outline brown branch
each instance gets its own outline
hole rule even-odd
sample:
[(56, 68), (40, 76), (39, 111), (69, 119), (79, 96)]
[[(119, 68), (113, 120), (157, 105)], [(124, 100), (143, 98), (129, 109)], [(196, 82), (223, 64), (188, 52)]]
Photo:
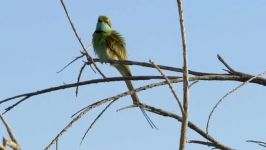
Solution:
[(150, 61), (151, 65), (152, 63), (158, 71), (165, 79), (169, 87), (169, 88), (177, 102), (179, 107), (182, 114), (183, 115), (184, 114), (184, 110), (180, 101), (178, 97), (171, 84), (169, 79), (167, 77), (162, 71), (154, 62)]
[(4, 142), (3, 147), (8, 146), (15, 150), (19, 150), (21, 149), (19, 143), (18, 145), (18, 141), (17, 141), (15, 136), (13, 132), (12, 131), (11, 127), (10, 127), (5, 119), (1, 113), (0, 114), (0, 119), (4, 125), (6, 129), (11, 140), (4, 140)]
[(79, 113), (79, 115), (78, 115), (70, 121), (70, 123), (61, 130), (56, 136), (48, 145), (45, 149), (46, 150), (47, 150), (58, 140), (59, 140), (60, 137), (66, 132), (67, 132), (70, 127), (75, 123), (83, 116), (87, 113), (94, 108), (99, 106), (105, 103), (110, 101), (110, 99), (106, 98), (108, 99), (104, 99), (100, 101), (94, 103), (88, 106), (86, 109)]
[[(106, 61), (105, 63), (116, 64), (133, 65), (145, 67), (151, 68), (155, 68), (155, 66), (151, 64), (146, 62), (142, 62), (129, 60), (123, 60), (125, 61), (119, 60), (108, 60), (110, 61)], [(162, 65), (157, 65), (160, 69), (165, 70), (171, 71), (178, 72), (182, 73), (183, 71), (183, 69), (175, 67), (168, 66)], [(198, 76), (209, 75), (225, 75), (227, 74), (217, 73), (212, 73), (200, 72), (196, 71), (188, 70), (189, 74)], [(94, 58), (93, 61), (96, 62), (101, 62), (98, 58)], [(89, 65), (93, 62), (88, 61), (87, 64)]]
[[(53, 144), (76, 122), (87, 113), (91, 110), (96, 107), (98, 107), (108, 102), (113, 101), (115, 101), (114, 102), (120, 98), (130, 95), (133, 92), (137, 92), (145, 90), (159, 86), (167, 84), (166, 81), (161, 82), (155, 83), (148, 85), (135, 89), (135, 91), (127, 91), (122, 93), (115, 96), (110, 97), (96, 102), (90, 105), (83, 108), (73, 115), (74, 118), (71, 120), (69, 124), (67, 124), (65, 128), (61, 130), (45, 149), (46, 150), (48, 150), (51, 146)], [(229, 150), (231, 149), (227, 147), (219, 143), (219, 142), (209, 135), (208, 135), (202, 130), (192, 123), (190, 122), (189, 121), (188, 125), (191, 129), (195, 131), (202, 136), (213, 143), (218, 147), (226, 148), (225, 149), (225, 150)], [(175, 119), (181, 122), (182, 122), (182, 117), (179, 116), (169, 112), (144, 104), (142, 104), (142, 107), (149, 111), (163, 116), (167, 116)], [(176, 79), (174, 80), (169, 80), (174, 83), (181, 82), (182, 82), (182, 79)]]
[[(134, 92), (137, 92), (149, 89), (155, 87), (160, 86), (166, 84), (164, 80), (163, 82), (155, 83), (148, 85), (135, 89), (135, 91), (127, 91), (122, 93), (115, 96), (110, 97), (96, 102), (90, 105), (83, 108), (75, 113), (75, 114), (71, 116), (74, 117), (66, 127), (59, 132), (56, 136), (45, 149), (46, 150), (48, 150), (55, 142), (57, 140), (66, 132), (69, 128), (83, 116), (88, 112), (94, 108), (111, 101), (115, 101), (118, 100), (118, 99), (131, 94)], [(175, 82), (182, 82), (182, 79), (179, 79), (179, 80)]]
[[(82, 86), (92, 84), (108, 82), (120, 81), (129, 80), (145, 80), (160, 79), (164, 79), (164, 77), (160, 76), (133, 76), (131, 77), (112, 77), (104, 79), (96, 79), (84, 81), (83, 82), (66, 84), (59, 86), (52, 87), (40, 90), (33, 92), (26, 93), (14, 96), (4, 99), (0, 100), (0, 104), (5, 103), (9, 101), (14, 100), (18, 98), (22, 98), (21, 100), (11, 106), (9, 106), (5, 111), (9, 111), (19, 104), (30, 98), (30, 97), (43, 94), (60, 90), (71, 88), (78, 86)], [(189, 80), (192, 81), (200, 80), (215, 81), (235, 81), (244, 82), (250, 78), (245, 77), (241, 77), (237, 75), (206, 75), (204, 76), (198, 76), (190, 77)], [(264, 78), (257, 78), (253, 80), (252, 79), (251, 83), (255, 83), (257, 84), (266, 86), (266, 79)], [(179, 79), (181, 78), (177, 76), (167, 76), (170, 80)]]
[[(194, 124), (192, 122), (188, 121), (188, 127), (196, 132), (204, 138), (212, 143), (213, 143), (213, 145), (217, 148), (225, 150), (233, 150), (233, 149), (229, 147), (222, 144), (215, 139), (210, 135), (209, 135), (203, 130), (198, 127)], [(160, 109), (147, 105), (143, 104), (143, 106), (146, 110), (159, 115), (167, 117), (173, 118), (180, 122), (184, 122), (183, 121), (182, 117), (173, 113)]]
[(106, 78), (105, 75), (104, 75), (93, 61), (92, 57), (88, 54), (86, 49), (79, 35), (78, 34), (76, 29), (73, 23), (67, 10), (66, 5), (65, 5), (63, 0), (60, 0), (61, 3), (63, 7), (65, 13), (70, 24), (73, 31), (81, 46), (83, 50), (86, 55), (88, 61), (92, 61), (92, 63), (93, 65), (103, 78)]
[(188, 143), (198, 144), (203, 145), (210, 147), (215, 147), (215, 145), (213, 143), (204, 141), (194, 140), (189, 140)]
[(177, 0), (178, 5), (179, 19), (181, 34), (182, 39), (183, 55), (183, 80), (184, 78), (183, 85), (183, 107), (184, 111), (183, 116), (183, 120), (181, 128), (181, 132), (180, 141), (179, 150), (185, 150), (186, 145), (187, 133), (188, 120), (189, 112), (189, 91), (188, 74), (188, 61), (187, 50), (186, 35), (184, 21), (183, 8), (183, 4), (182, 0)]

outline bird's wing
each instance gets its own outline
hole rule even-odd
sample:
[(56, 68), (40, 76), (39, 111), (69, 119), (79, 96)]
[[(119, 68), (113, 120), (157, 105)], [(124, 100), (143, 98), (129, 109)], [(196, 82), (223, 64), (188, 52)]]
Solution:
[(110, 51), (111, 56), (109, 56), (113, 59), (118, 60), (116, 59), (121, 60), (125, 60), (127, 59), (127, 55), (125, 46), (125, 41), (123, 37), (117, 32), (116, 31), (112, 31), (112, 32), (106, 39), (106, 44), (108, 48)]
[[(106, 38), (106, 42), (107, 48), (108, 48), (107, 53), (109, 53), (109, 57), (112, 59), (117, 60), (127, 60), (127, 55), (126, 51), (124, 38), (117, 32), (116, 31), (112, 31), (111, 35), (110, 35)], [(123, 76), (131, 76), (131, 72), (129, 66), (125, 65), (120, 65), (116, 64), (118, 65), (114, 65)]]

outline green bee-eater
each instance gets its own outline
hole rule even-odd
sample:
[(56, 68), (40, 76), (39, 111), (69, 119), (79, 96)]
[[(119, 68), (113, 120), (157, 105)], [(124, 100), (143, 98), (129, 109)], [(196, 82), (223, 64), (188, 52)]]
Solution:
[[(125, 40), (124, 39), (117, 31), (113, 30), (112, 31), (112, 27), (111, 20), (106, 16), (99, 16), (98, 19), (95, 32), (93, 34), (93, 38), (92, 42), (93, 44), (94, 50), (96, 54), (102, 62), (105, 62), (109, 60), (127, 60), (127, 56)], [(120, 64), (114, 64), (113, 66), (120, 72), (122, 76), (132, 76), (129, 66)], [(148, 122), (152, 127), (156, 127), (154, 125), (147, 115), (141, 107), (140, 105), (140, 101), (135, 91), (131, 95), (133, 102), (134, 105), (139, 106)], [(134, 90), (134, 88), (130, 80), (126, 80), (128, 81), (125, 81), (127, 86), (130, 91)]]

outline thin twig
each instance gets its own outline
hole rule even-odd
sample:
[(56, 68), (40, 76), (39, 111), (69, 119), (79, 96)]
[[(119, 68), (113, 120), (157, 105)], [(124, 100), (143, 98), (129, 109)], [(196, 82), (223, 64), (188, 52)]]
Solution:
[(82, 117), (87, 113), (94, 108), (99, 106), (105, 103), (110, 101), (110, 99), (106, 98), (108, 99), (104, 99), (100, 101), (94, 103), (90, 105), (84, 110), (81, 112), (66, 125), (56, 136), (49, 144), (45, 149), (46, 150), (48, 150), (62, 135), (66, 132), (67, 132), (68, 129)]
[(183, 116), (183, 120), (181, 128), (180, 144), (179, 149), (181, 150), (185, 150), (186, 145), (187, 133), (188, 120), (189, 110), (189, 90), (188, 85), (189, 87), (188, 78), (188, 61), (187, 50), (186, 35), (184, 21), (183, 8), (183, 4), (182, 0), (177, 0), (178, 5), (179, 19), (181, 34), (182, 39), (183, 55), (183, 80), (184, 78), (183, 85), (183, 95), (184, 93), (183, 100), (183, 107), (184, 111)]
[(221, 98), (219, 100), (212, 109), (208, 117), (206, 128), (206, 132), (208, 133), (210, 121), (212, 116), (214, 112), (223, 100), (231, 94), (233, 93), (248, 83), (260, 76), (264, 76), (262, 75), (266, 74), (266, 70), (265, 72), (260, 73), (255, 76), (254, 76), (242, 83), (237, 86), (228, 92)]
[(254, 143), (266, 148), (266, 142), (254, 140), (246, 140), (246, 142)]
[(82, 138), (81, 142), (80, 143), (81, 145), (82, 143), (85, 138), (87, 134), (96, 122), (103, 114), (114, 102), (115, 101), (111, 101), (100, 113), (94, 120), (86, 131)]
[(66, 65), (61, 69), (55, 73), (59, 73), (66, 69), (66, 68), (76, 61), (84, 56), (85, 55), (82, 55), (75, 57), (75, 59), (74, 59)]
[(6, 110), (2, 113), (5, 114), (6, 113), (18, 105), (31, 97), (33, 95), (28, 95), (26, 96), (17, 102), (10, 106), (4, 109)]
[(194, 140), (190, 140), (186, 143), (190, 143), (204, 145), (210, 147), (215, 147), (215, 145), (213, 143), (205, 141)]
[(88, 60), (88, 61), (92, 61), (92, 63), (93, 65), (103, 78), (106, 78), (105, 75), (104, 75), (93, 61), (92, 57), (88, 54), (86, 49), (83, 43), (82, 42), (82, 41), (79, 35), (78, 34), (76, 29), (72, 21), (71, 20), (70, 16), (67, 10), (66, 5), (65, 5), (63, 0), (60, 0), (61, 3), (63, 7), (65, 13), (70, 24), (73, 31), (81, 46), (83, 50), (86, 54), (86, 56)]
[(59, 140), (56, 140), (56, 150), (59, 150)]
[(200, 81), (196, 81), (192, 82), (191, 85), (190, 83), (188, 88), (190, 89), (193, 85), (194, 85)]
[[(86, 63), (84, 63), (80, 70), (77, 81), (78, 84), (80, 81), (80, 80), (82, 73), (86, 66)], [(78, 91), (79, 87), (77, 84), (76, 88), (76, 92), (75, 93), (77, 97), (78, 95)]]
[(179, 107), (182, 114), (183, 116), (184, 114), (184, 110), (180, 101), (176, 93), (171, 84), (169, 79), (167, 77), (162, 71), (154, 62), (150, 61), (151, 65), (152, 63), (158, 71), (165, 79), (168, 85), (170, 90), (175, 98), (177, 102)]
[(222, 57), (218, 54), (217, 57), (219, 61), (220, 59), (220, 61), (229, 71), (229, 73), (232, 73), (237, 72), (227, 64)]

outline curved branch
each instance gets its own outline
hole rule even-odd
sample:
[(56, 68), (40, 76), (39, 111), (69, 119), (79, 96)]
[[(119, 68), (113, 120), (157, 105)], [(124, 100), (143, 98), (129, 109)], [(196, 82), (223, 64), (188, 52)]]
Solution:
[[(212, 142), (215, 147), (220, 149), (227, 150), (232, 150), (232, 148), (228, 147), (224, 145), (223, 145), (216, 140), (211, 136), (198, 127), (196, 125), (189, 121), (188, 123), (188, 127), (196, 132), (209, 141)], [(177, 115), (167, 111), (160, 109), (147, 105), (143, 104), (147, 111), (149, 111), (155, 113), (159, 115), (173, 118), (180, 122), (184, 121), (183, 120), (181, 116)]]
[[(121, 81), (128, 80), (143, 80), (160, 79), (164, 79), (164, 77), (160, 76), (134, 76), (130, 77), (113, 77), (102, 79), (96, 79), (84, 81), (83, 82), (66, 84), (59, 86), (57, 86), (33, 92), (26, 93), (14, 96), (1, 100), (0, 99), (0, 104), (3, 103), (19, 98), (23, 98), (21, 100), (6, 109), (6, 111), (8, 111), (12, 109), (20, 103), (24, 102), (24, 101), (33, 96), (40, 95), (42, 94), (60, 90), (71, 88), (78, 86), (82, 86), (92, 84), (107, 82)], [(251, 78), (245, 77), (247, 76), (242, 77), (237, 75), (206, 75), (204, 76), (197, 76), (191, 77), (190, 76), (189, 81), (203, 80), (207, 80), (212, 81), (212, 80), (217, 81), (237, 81), (244, 82)], [(250, 82), (266, 86), (266, 79), (264, 78), (257, 78), (253, 80)], [(177, 76), (176, 76), (168, 76), (167, 78), (171, 80), (176, 80), (181, 78)]]
[[(56, 136), (49, 144), (45, 149), (46, 150), (48, 150), (50, 146), (54, 144), (70, 127), (82, 117), (94, 108), (97, 107), (98, 107), (108, 102), (114, 101), (114, 102), (121, 98), (129, 95), (133, 92), (138, 92), (167, 84), (166, 80), (161, 82), (151, 84), (141, 87), (138, 88), (133, 91), (128, 91), (118, 94), (118, 95), (107, 98), (104, 99), (96, 102), (83, 108), (74, 114), (72, 117), (75, 117), (65, 126), (66, 127), (59, 132)], [(230, 150), (232, 149), (228, 147), (221, 144), (216, 140), (212, 137), (206, 133), (194, 124), (190, 122), (188, 124), (189, 128), (190, 128), (195, 131), (206, 139), (211, 142), (219, 148), (223, 148), (225, 150)], [(182, 117), (179, 116), (175, 114), (165, 111), (161, 109), (156, 108), (145, 104), (141, 104), (146, 110), (157, 114), (160, 115), (170, 117), (182, 122)], [(184, 81), (180, 78), (178, 79), (169, 80), (172, 82), (170, 83), (176, 83)]]
[[(110, 60), (108, 61), (105, 62), (111, 64), (117, 64), (132, 65), (143, 66), (141, 67), (155, 68), (155, 66), (149, 63), (145, 62), (134, 61), (128, 60), (123, 61), (119, 60)], [(175, 67), (168, 66), (162, 65), (158, 65), (159, 68), (163, 70), (174, 71), (174, 72), (178, 72), (182, 73), (183, 71), (183, 69)], [(202, 76), (205, 75), (225, 75), (227, 74), (211, 73), (201, 72), (189, 70), (190, 71), (188, 71), (190, 75)], [(98, 58), (94, 58), (93, 61), (96, 62), (101, 62)], [(88, 64), (89, 66), (92, 62), (90, 61), (86, 63)]]

